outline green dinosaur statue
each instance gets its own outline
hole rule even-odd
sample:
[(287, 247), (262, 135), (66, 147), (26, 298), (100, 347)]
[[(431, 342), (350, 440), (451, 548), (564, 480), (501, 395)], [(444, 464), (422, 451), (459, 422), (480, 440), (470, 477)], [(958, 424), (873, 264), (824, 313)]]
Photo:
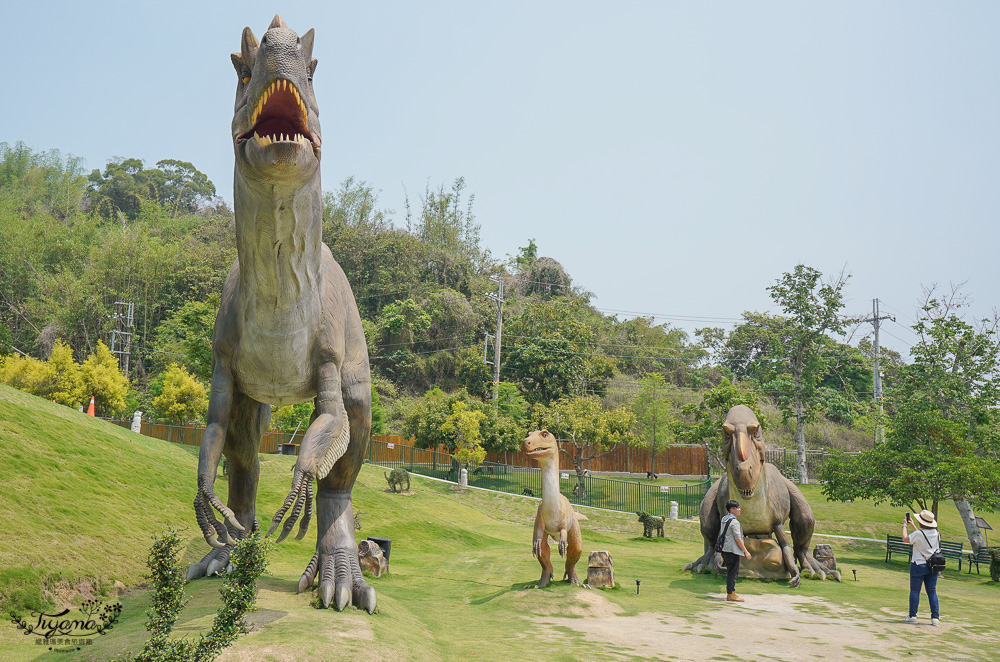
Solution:
[[(255, 503), (259, 471), (257, 460), (259, 441), (268, 426), (271, 405), (283, 406), (313, 399), (315, 410), (300, 448), (289, 495), (272, 520), (270, 535), (292, 509), (277, 542), (284, 540), (301, 514), (298, 539), (306, 533), (313, 505), (313, 479), (319, 483), (316, 498), (318, 533), (316, 551), (297, 585), (300, 592), (312, 586), (319, 574), (319, 595), (325, 608), (333, 601), (338, 611), (351, 604), (371, 612), (376, 608), (376, 593), (362, 578), (355, 542), (351, 492), (362, 463), (371, 425), (369, 359), (357, 305), (345, 275), (322, 240), (321, 133), (312, 79), (318, 61), (312, 57), (314, 30), (299, 36), (276, 15), (260, 42), (249, 28), (243, 30), (241, 52), (231, 55), (238, 79), (232, 134), (235, 153), (234, 198), (238, 257), (225, 282), (212, 342), (213, 367), (208, 424), (201, 443), (195, 513), (207, 543), (216, 549), (188, 568), (188, 580), (225, 570), (235, 540), (257, 526)], [(224, 505), (212, 489), (220, 456), (225, 455), (230, 466), (228, 503)], [(224, 516), (217, 521), (213, 508)]]
[[(741, 563), (740, 574), (753, 577), (790, 578), (790, 587), (799, 587), (801, 579), (796, 560), (804, 571), (824, 577), (829, 575), (840, 581), (839, 571), (818, 561), (809, 550), (815, 522), (811, 508), (800, 490), (780, 473), (775, 466), (765, 462), (765, 447), (761, 426), (753, 411), (741, 404), (729, 410), (723, 426), (725, 439), (722, 450), (727, 462), (727, 473), (712, 485), (702, 502), (700, 509), (701, 532), (704, 539), (704, 553), (699, 559), (684, 566), (684, 570), (693, 570), (699, 573), (706, 569), (720, 571), (719, 558), (714, 549), (726, 503), (731, 499), (739, 501), (743, 509), (739, 518), (747, 547), (753, 558)], [(787, 519), (791, 533), (791, 541), (783, 526)]]

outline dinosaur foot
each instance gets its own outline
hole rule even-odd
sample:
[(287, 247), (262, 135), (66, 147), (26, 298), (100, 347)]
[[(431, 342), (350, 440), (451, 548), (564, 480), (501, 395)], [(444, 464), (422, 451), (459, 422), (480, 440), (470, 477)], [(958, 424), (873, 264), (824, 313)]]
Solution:
[(802, 573), (812, 576), (818, 576), (820, 580), (825, 580), (828, 575), (840, 583), (841, 579), (841, 575), (839, 571), (826, 565), (822, 561), (818, 560), (807, 550), (800, 550), (795, 555), (800, 567)]
[(575, 570), (575, 569), (565, 575), (564, 574), (564, 579), (570, 584), (582, 587), (583, 585), (580, 581)]
[(364, 581), (356, 550), (341, 548), (335, 548), (331, 554), (324, 554), (317, 550), (298, 582), (298, 592), (302, 593), (312, 587), (318, 576), (319, 580), (317, 595), (324, 609), (332, 604), (338, 612), (351, 605), (372, 614), (377, 606), (376, 591)]
[(704, 572), (710, 572), (713, 570), (719, 570), (719, 568), (715, 562), (715, 553), (713, 552), (707, 553), (696, 561), (686, 564), (683, 568), (684, 571), (692, 571), (696, 574), (700, 574)]
[(535, 586), (535, 588), (543, 588), (547, 586), (550, 582), (552, 578), (552, 571), (543, 571), (539, 581)]
[[(201, 561), (191, 564), (187, 571), (185, 581), (216, 575), (220, 575), (231, 570), (230, 555), (234, 548), (234, 544), (227, 544), (222, 547), (215, 548), (203, 557)], [(248, 534), (236, 530), (235, 534), (236, 540), (241, 540)], [(258, 530), (258, 525), (255, 519), (251, 532)]]

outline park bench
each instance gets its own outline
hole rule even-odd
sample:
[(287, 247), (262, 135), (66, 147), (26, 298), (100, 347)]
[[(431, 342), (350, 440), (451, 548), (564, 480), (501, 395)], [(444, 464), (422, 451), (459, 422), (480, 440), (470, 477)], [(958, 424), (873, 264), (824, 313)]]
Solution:
[(961, 571), (962, 562), (964, 557), (963, 548), (963, 544), (960, 542), (954, 542), (941, 540), (940, 545), (942, 555), (947, 559), (953, 559), (958, 560), (958, 570)]
[(977, 574), (979, 574), (979, 564), (984, 562), (988, 567), (991, 562), (990, 547), (981, 547), (976, 553), (970, 552), (967, 553), (967, 559), (969, 568), (968, 573), (971, 574), (972, 564), (976, 565)]
[[(892, 553), (906, 553), (909, 561), (912, 557), (912, 544), (903, 542), (901, 536), (887, 535), (886, 550), (886, 563), (890, 562)], [(940, 546), (942, 554), (947, 560), (949, 558), (958, 560), (960, 572), (963, 558), (962, 543), (942, 540), (941, 539)]]
[(906, 553), (908, 561), (912, 555), (912, 544), (903, 542), (901, 536), (887, 535), (886, 550), (886, 555), (885, 562), (888, 563), (891, 561), (891, 555), (894, 553)]

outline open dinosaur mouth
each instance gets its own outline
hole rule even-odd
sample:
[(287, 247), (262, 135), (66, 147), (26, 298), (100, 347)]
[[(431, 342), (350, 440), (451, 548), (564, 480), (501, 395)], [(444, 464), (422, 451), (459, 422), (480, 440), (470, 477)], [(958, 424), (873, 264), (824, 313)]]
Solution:
[(754, 495), (755, 489), (751, 488), (752, 489), (740, 489), (738, 490), (740, 494), (743, 498), (748, 499)]
[(534, 449), (528, 450), (527, 453), (530, 456), (532, 456), (544, 453), (549, 449), (544, 447), (540, 447)]
[(251, 130), (237, 137), (237, 141), (241, 142), (253, 137), (257, 144), (263, 146), (278, 142), (293, 142), (308, 146), (318, 144), (308, 128), (308, 112), (301, 94), (292, 82), (285, 79), (279, 79), (272, 82), (259, 97), (250, 114)]

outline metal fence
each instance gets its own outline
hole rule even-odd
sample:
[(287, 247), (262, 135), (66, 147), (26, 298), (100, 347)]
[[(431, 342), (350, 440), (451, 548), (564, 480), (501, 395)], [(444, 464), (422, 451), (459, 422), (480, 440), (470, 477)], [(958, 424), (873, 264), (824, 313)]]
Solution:
[[(597, 477), (589, 475), (582, 478), (583, 490), (579, 488), (581, 481), (573, 471), (560, 471), (560, 490), (572, 504), (625, 512), (645, 512), (658, 515), (669, 515), (671, 501), (678, 502), (678, 515), (682, 518), (697, 516), (701, 502), (711, 483), (706, 481), (691, 485), (670, 486)], [(402, 467), (411, 473), (457, 482), (459, 469), (456, 461), (449, 454), (372, 439), (369, 446), (368, 462), (388, 468)], [(492, 462), (486, 462), (468, 473), (469, 486), (507, 493), (541, 497), (541, 474), (539, 469)]]
[[(765, 461), (776, 466), (784, 476), (794, 482), (799, 482), (798, 453), (796, 449), (775, 448), (765, 450)], [(831, 455), (830, 451), (820, 450), (805, 450), (807, 475), (810, 482), (818, 482), (824, 464)]]

